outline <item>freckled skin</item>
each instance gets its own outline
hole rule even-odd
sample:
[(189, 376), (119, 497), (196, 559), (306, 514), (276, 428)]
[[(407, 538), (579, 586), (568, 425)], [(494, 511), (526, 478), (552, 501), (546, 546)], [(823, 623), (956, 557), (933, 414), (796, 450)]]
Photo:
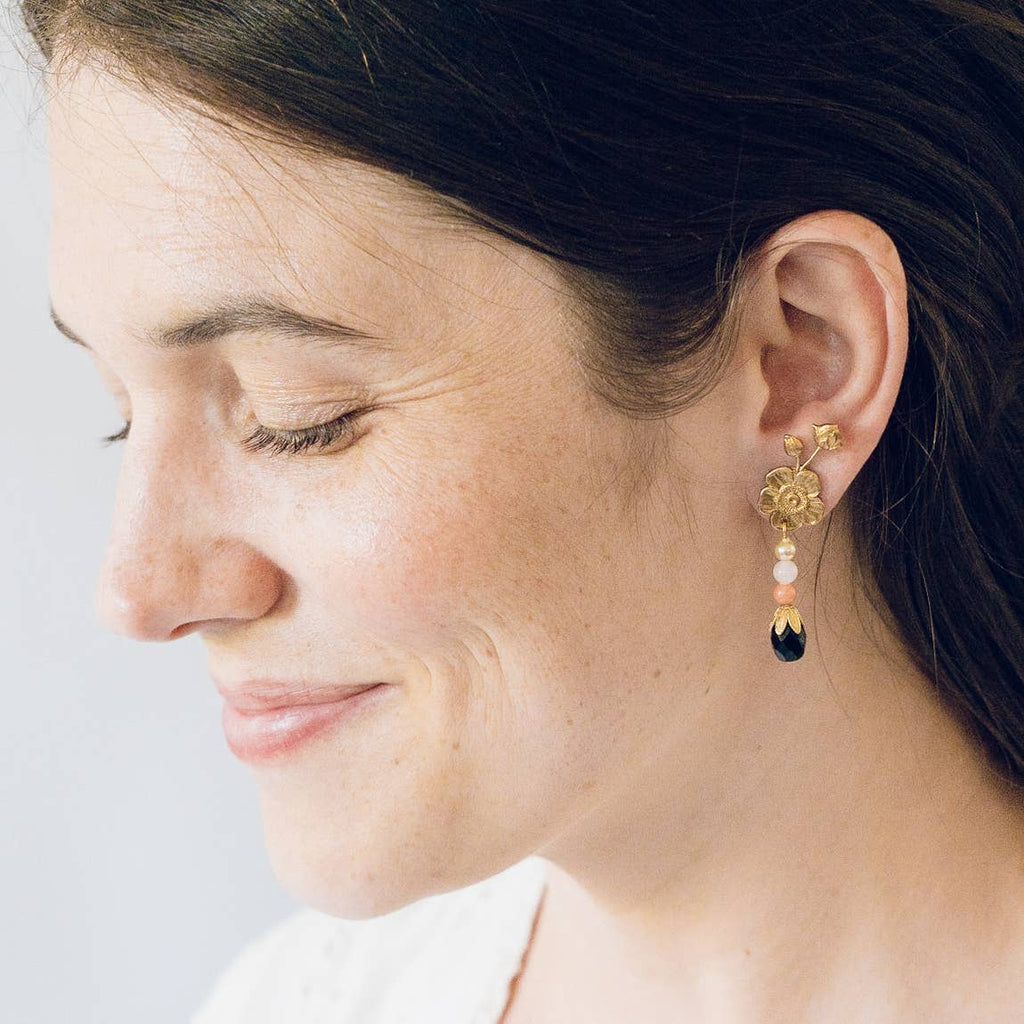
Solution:
[[(664, 645), (665, 619), (636, 613), (679, 575), (657, 525), (638, 536), (628, 481), (639, 447), (654, 442), (591, 394), (574, 360), (572, 341), (582, 330), (559, 293), (560, 281), (546, 261), (501, 241), (433, 223), (413, 193), (394, 203), (387, 177), (352, 164), (310, 165), (282, 152), (265, 170), (238, 144), (84, 70), (51, 98), (50, 142), (55, 177), (51, 286), (55, 308), (87, 340), (132, 426), (123, 457), (115, 519), (97, 595), (101, 618), (113, 630), (154, 641), (200, 631), (215, 674), (234, 680), (255, 676), (351, 683), (382, 680), (397, 684), (387, 710), (357, 728), (324, 736), (277, 763), (255, 766), (275, 869), (300, 899), (343, 916), (363, 917), (484, 877), (525, 856), (578, 807), (580, 791), (598, 786), (610, 760), (627, 765), (655, 735), (683, 722), (683, 688), (632, 706), (628, 701), (678, 655)], [(305, 352), (285, 338), (230, 339), (205, 351), (154, 354), (139, 343), (137, 333), (196, 306), (205, 295), (245, 287), (298, 297), (303, 309), (352, 322), (398, 342), (395, 352)], [(239, 452), (230, 419), (248, 404), (259, 421), (306, 427), (333, 401), (341, 412), (357, 388), (374, 407), (353, 442), (333, 453), (287, 457)]]
[[(271, 762), (254, 765), (272, 866), (300, 901), (344, 918), (367, 918), (482, 879), (538, 851), (554, 865), (533, 955), (508, 1023), (795, 1019), (830, 986), (841, 1006), (900, 1007), (885, 984), (938, 991), (916, 958), (922, 939), (1004, 928), (1014, 900), (976, 856), (1013, 846), (1004, 807), (989, 793), (969, 822), (985, 844), (945, 845), (937, 796), (944, 780), (984, 777), (965, 741), (935, 705), (927, 683), (887, 634), (850, 583), (854, 556), (840, 507), (825, 551), (819, 529), (797, 531), (801, 611), (817, 609), (804, 660), (783, 666), (769, 650), (774, 534), (755, 510), (765, 471), (786, 463), (781, 436), (836, 419), (849, 441), (820, 470), (829, 513), (869, 455), (891, 412), (907, 349), (899, 303), (887, 307), (861, 271), (834, 282), (844, 264), (792, 261), (778, 279), (793, 303), (833, 295), (836, 310), (866, 309), (865, 328), (831, 365), (817, 364), (819, 315), (783, 318), (776, 293), (752, 291), (750, 316), (724, 380), (695, 406), (663, 421), (626, 419), (592, 394), (576, 356), (586, 336), (551, 262), (491, 234), (445, 224), (398, 178), (348, 162), (303, 158), (266, 142), (243, 141), (189, 113), (168, 109), (105, 74), (82, 66), (52, 81), (48, 101), (53, 197), (50, 281), (54, 309), (93, 348), (96, 365), (130, 425), (96, 604), (108, 628), (147, 641), (200, 633), (218, 678), (394, 684), (374, 713)], [(234, 336), (197, 351), (155, 352), (139, 336), (222, 295), (267, 291), (310, 314), (344, 321), (390, 341), (390, 351), (306, 347), (289, 338)], [(371, 407), (352, 440), (327, 453), (290, 456), (246, 452), (238, 444), (250, 419), (287, 430), (325, 422), (356, 407)], [(902, 268), (885, 235), (842, 213), (808, 222), (807, 232), (868, 248), (897, 283)], [(886, 876), (937, 880), (924, 908), (873, 884), (882, 864)], [(904, 930), (835, 932), (832, 921), (877, 921), (877, 898)], [(937, 978), (954, 977), (933, 945)], [(776, 340), (783, 358), (758, 358)]]

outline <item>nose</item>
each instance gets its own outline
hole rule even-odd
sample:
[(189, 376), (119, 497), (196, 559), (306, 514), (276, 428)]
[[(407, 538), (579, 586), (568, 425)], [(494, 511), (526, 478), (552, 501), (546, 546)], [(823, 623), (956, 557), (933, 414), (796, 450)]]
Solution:
[(203, 474), (181, 468), (180, 460), (144, 462), (145, 455), (132, 455), (128, 446), (122, 463), (110, 536), (97, 584), (95, 605), (98, 621), (113, 632), (145, 641), (170, 640), (218, 624), (256, 619), (268, 613), (279, 601), (285, 575), (248, 540), (232, 531), (232, 524), (247, 519), (238, 508), (232, 516), (230, 490), (222, 483), (215, 487), (203, 483)]

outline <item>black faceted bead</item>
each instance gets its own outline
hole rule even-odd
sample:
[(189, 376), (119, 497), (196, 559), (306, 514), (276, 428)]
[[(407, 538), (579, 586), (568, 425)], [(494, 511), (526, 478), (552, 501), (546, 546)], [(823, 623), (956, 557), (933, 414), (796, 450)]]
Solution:
[(777, 634), (773, 625), (770, 630), (772, 645), (776, 655), (781, 661), (788, 662), (795, 661), (803, 656), (806, 642), (806, 631), (802, 625), (799, 633), (794, 632), (787, 622), (781, 634)]

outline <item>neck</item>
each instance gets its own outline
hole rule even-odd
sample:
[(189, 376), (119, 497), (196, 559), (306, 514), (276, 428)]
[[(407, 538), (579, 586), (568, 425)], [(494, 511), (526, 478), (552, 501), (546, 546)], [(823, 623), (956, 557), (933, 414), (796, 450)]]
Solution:
[(818, 621), (819, 640), (808, 645), (800, 673), (781, 686), (767, 669), (737, 697), (738, 685), (723, 658), (689, 691), (692, 712), (677, 736), (650, 749), (643, 762), (624, 770), (613, 792), (604, 791), (572, 825), (536, 851), (551, 862), (549, 887), (509, 1021), (648, 1021), (756, 1022), (785, 1020), (848, 1021), (854, 1005), (857, 1018), (877, 1022), (946, 1019), (965, 998), (975, 1019), (1013, 1019), (1024, 998), (1024, 808), (938, 702), (932, 686), (878, 621), (857, 608), (832, 620), (864, 624), (879, 643)]

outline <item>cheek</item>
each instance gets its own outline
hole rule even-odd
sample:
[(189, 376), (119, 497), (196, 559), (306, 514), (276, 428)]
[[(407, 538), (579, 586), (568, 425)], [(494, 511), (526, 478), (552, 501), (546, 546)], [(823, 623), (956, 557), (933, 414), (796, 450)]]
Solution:
[(418, 644), (435, 645), (444, 634), (485, 617), (507, 604), (510, 572), (522, 577), (521, 552), (525, 533), (538, 541), (552, 526), (539, 524), (536, 509), (501, 487), (496, 472), (481, 461), (455, 465), (450, 459), (427, 475), (392, 467), (385, 475), (349, 479), (349, 486), (321, 487), (302, 502), (297, 532), (307, 541), (292, 548), (290, 570), (315, 606), (333, 610), (356, 632), (381, 643), (408, 646), (414, 655)]
[(565, 400), (558, 406), (564, 417), (538, 432), (536, 414), (514, 424), (506, 411), (489, 423), (484, 402), (475, 407), (476, 418), (453, 417), (429, 439), (409, 433), (374, 439), (319, 471), (315, 484), (306, 483), (297, 502), (295, 479), (280, 482), (279, 535), (289, 538), (277, 557), (292, 578), (312, 631), (332, 636), (335, 650), (348, 648), (372, 661), (375, 651), (393, 668), (419, 661), (432, 662), (449, 681), (490, 680), (494, 693), (545, 690), (545, 697), (573, 704), (596, 683), (588, 652), (600, 647), (606, 673), (615, 673), (602, 627), (622, 639), (619, 617), (634, 604), (621, 596), (628, 587), (622, 568), (633, 561), (619, 527), (630, 520), (613, 504), (622, 455), (611, 436), (605, 450), (592, 452), (593, 438), (579, 432), (586, 413)]

